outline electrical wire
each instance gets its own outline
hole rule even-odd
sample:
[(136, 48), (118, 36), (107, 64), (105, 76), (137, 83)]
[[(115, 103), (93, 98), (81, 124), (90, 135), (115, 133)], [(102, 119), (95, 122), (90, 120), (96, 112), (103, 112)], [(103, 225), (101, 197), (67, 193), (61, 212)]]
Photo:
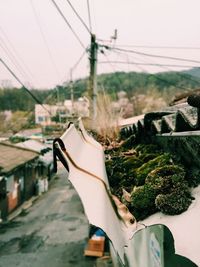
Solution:
[(61, 16), (72, 32), (82, 47), (85, 49), (85, 47), (81, 40), (74, 30), (71, 25), (68, 21), (59, 7), (54, 0), (51, 0), (51, 1), (57, 10), (58, 12)]
[(131, 47), (140, 48), (155, 49), (172, 49), (177, 50), (175, 49), (180, 50), (200, 50), (200, 47), (191, 47), (175, 46), (152, 46), (148, 45), (150, 46), (146, 45), (127, 45), (121, 44), (123, 45), (117, 45), (117, 47)]
[(99, 63), (104, 64), (108, 63), (119, 64), (137, 65), (155, 66), (162, 67), (171, 67), (186, 68), (200, 68), (192, 65), (181, 65), (171, 64), (167, 64), (151, 63), (145, 63), (135, 62), (127, 61), (129, 62), (121, 61), (99, 61)]
[[(152, 74), (147, 72), (149, 71), (147, 71), (143, 68), (142, 68), (140, 64), (138, 65), (136, 65), (141, 71), (149, 75), (150, 76), (154, 77), (154, 78), (163, 82), (166, 84), (170, 85), (171, 86), (176, 86), (179, 88), (184, 90), (188, 90), (188, 88), (184, 87), (185, 86), (179, 85), (177, 86), (174, 82), (166, 80), (167, 79), (162, 78), (159, 76), (157, 75), (159, 74)], [(108, 63), (112, 65), (113, 66), (111, 62), (108, 60)]]
[[(1, 37), (0, 38), (0, 46), (2, 49), (6, 54), (15, 67), (21, 74), (22, 76), (26, 77), (26, 78), (28, 81), (26, 73), (24, 71), (17, 61), (13, 54), (11, 53)], [(4, 43), (4, 47), (3, 45)]]
[[(170, 72), (175, 71), (173, 70), (168, 67), (173, 67), (190, 68), (194, 68), (198, 69), (200, 67), (193, 66), (189, 65), (191, 66), (172, 64), (163, 64), (155, 63), (151, 63), (145, 62), (147, 61), (143, 59), (143, 62), (145, 63), (140, 63), (134, 62), (130, 63), (136, 66), (139, 65), (137, 66), (145, 65), (156, 66), (160, 67), (166, 71)], [(200, 81), (199, 81), (195, 79), (193, 79), (187, 75), (187, 77), (184, 73), (176, 72), (177, 75), (183, 77), (185, 77), (183, 78), (189, 80), (198, 84), (200, 83)], [(113, 51), (118, 54), (122, 54), (127, 55), (127, 53), (120, 52), (118, 51)], [(119, 61), (118, 63), (120, 64)], [(125, 64), (127, 64), (126, 62)]]
[(85, 50), (77, 61), (71, 69), (73, 71), (76, 69), (85, 55), (86, 54), (86, 50)]
[(90, 32), (92, 32), (92, 27), (91, 18), (90, 5), (89, 0), (87, 0), (87, 4), (88, 14), (88, 18), (89, 22)]
[(51, 115), (50, 111), (46, 108), (38, 98), (28, 89), (27, 88), (21, 81), (17, 76), (9, 67), (1, 57), (0, 60), (4, 66), (10, 73), (21, 85), (23, 89), (27, 91), (28, 95), (29, 93), (31, 97), (39, 104)]
[[(8, 38), (8, 37), (5, 33), (1, 27), (0, 26), (0, 30), (3, 34), (6, 39), (7, 43), (5, 42), (1, 36), (0, 37), (0, 46), (5, 53), (6, 53), (8, 57), (12, 62), (14, 66), (15, 64), (16, 69), (20, 72), (22, 76), (24, 76), (27, 81), (31, 78), (32, 82), (34, 79), (33, 75), (30, 72), (24, 62), (19, 56), (17, 52)], [(20, 60), (23, 64), (26, 70), (26, 72), (19, 62), (15, 54), (17, 54), (20, 59)], [(11, 51), (7, 44), (9, 44), (11, 48), (12, 48), (14, 52)]]
[(167, 80), (162, 78), (155, 74), (148, 74), (151, 76), (156, 78), (156, 79), (161, 81), (171, 86), (176, 86), (179, 88), (184, 90), (188, 90), (188, 88), (184, 87), (185, 86), (179, 85), (178, 86), (176, 85), (177, 84), (171, 81), (169, 81)]
[(36, 22), (38, 26), (41, 36), (42, 39), (44, 43), (44, 45), (46, 48), (46, 50), (49, 56), (50, 61), (57, 75), (57, 78), (60, 79), (60, 75), (58, 69), (56, 65), (50, 49), (46, 38), (40, 22), (39, 15), (38, 17), (37, 11), (34, 5), (33, 0), (30, 0), (31, 5), (35, 19)]
[(69, 0), (66, 0), (74, 12), (81, 22), (85, 28), (89, 33), (91, 35), (92, 34), (90, 30), (84, 21), (78, 13), (74, 7)]
[(200, 63), (200, 61), (187, 59), (181, 58), (176, 57), (164, 56), (159, 55), (151, 54), (146, 53), (133, 50), (118, 48), (114, 47), (114, 48), (107, 46), (103, 46), (107, 49), (111, 49), (124, 52), (128, 53), (132, 53), (145, 56), (152, 57), (161, 58), (175, 60), (180, 61), (191, 62), (196, 63)]
[[(108, 62), (113, 70), (114, 73), (116, 74), (117, 73), (115, 68), (112, 62), (111, 62), (106, 54), (103, 54), (106, 58)], [(119, 82), (122, 83), (121, 77), (120, 79), (118, 75), (116, 76)]]

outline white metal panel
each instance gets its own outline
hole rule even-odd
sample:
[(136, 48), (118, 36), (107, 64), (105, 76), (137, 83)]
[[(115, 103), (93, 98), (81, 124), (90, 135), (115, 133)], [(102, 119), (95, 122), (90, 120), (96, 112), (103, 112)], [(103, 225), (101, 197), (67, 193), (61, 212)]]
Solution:
[(70, 125), (69, 129), (61, 136), (61, 138), (65, 145), (67, 151), (75, 162), (76, 162), (78, 166), (100, 177), (107, 185), (109, 188), (109, 185), (106, 171), (105, 166), (105, 162), (103, 150), (97, 148), (89, 143), (85, 142), (83, 138), (81, 137), (81, 133), (76, 129), (74, 125)]

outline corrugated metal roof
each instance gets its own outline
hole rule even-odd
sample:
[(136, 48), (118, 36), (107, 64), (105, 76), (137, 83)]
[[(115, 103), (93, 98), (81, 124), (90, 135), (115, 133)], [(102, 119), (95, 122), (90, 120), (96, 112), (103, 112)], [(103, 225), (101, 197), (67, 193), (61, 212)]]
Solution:
[(19, 166), (39, 156), (39, 154), (38, 153), (27, 149), (19, 148), (18, 147), (3, 143), (0, 143), (0, 173), (6, 173)]

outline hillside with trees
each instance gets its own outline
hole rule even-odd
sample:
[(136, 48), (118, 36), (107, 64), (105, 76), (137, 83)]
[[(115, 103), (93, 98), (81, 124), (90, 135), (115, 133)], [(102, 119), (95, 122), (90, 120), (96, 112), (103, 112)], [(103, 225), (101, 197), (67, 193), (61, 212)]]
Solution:
[[(29, 111), (33, 110), (36, 102), (35, 101), (27, 91), (23, 88), (0, 88), (0, 111), (10, 110), (13, 111)], [(49, 90), (30, 90), (33, 95), (42, 102), (46, 101), (45, 100), (48, 96), (50, 92)]]
[[(188, 90), (200, 88), (200, 79), (184, 72), (165, 72), (154, 74), (130, 72), (114, 72), (116, 73), (102, 74), (97, 77), (98, 91), (103, 92), (110, 95), (113, 100), (116, 100), (117, 93), (124, 90), (129, 98), (130, 98), (139, 94), (147, 94), (150, 92), (154, 92), (165, 99), (168, 104), (175, 94), (188, 91)], [(30, 111), (34, 109), (35, 101), (23, 88), (0, 88), (0, 111), (8, 110), (15, 111)], [(55, 88), (51, 90), (31, 90), (31, 93), (39, 99), (41, 103), (54, 104), (57, 102), (63, 101), (66, 99), (70, 99), (70, 83), (66, 83), (63, 85), (59, 85)], [(88, 78), (80, 79), (73, 82), (74, 96), (76, 99), (84, 95), (87, 96)]]

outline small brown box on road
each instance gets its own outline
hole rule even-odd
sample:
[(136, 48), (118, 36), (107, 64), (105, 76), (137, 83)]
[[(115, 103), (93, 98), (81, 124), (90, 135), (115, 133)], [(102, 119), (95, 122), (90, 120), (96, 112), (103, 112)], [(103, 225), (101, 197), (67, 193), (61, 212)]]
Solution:
[(100, 237), (97, 239), (89, 239), (87, 246), (84, 252), (84, 255), (87, 256), (102, 257), (104, 253), (105, 239), (105, 237)]

